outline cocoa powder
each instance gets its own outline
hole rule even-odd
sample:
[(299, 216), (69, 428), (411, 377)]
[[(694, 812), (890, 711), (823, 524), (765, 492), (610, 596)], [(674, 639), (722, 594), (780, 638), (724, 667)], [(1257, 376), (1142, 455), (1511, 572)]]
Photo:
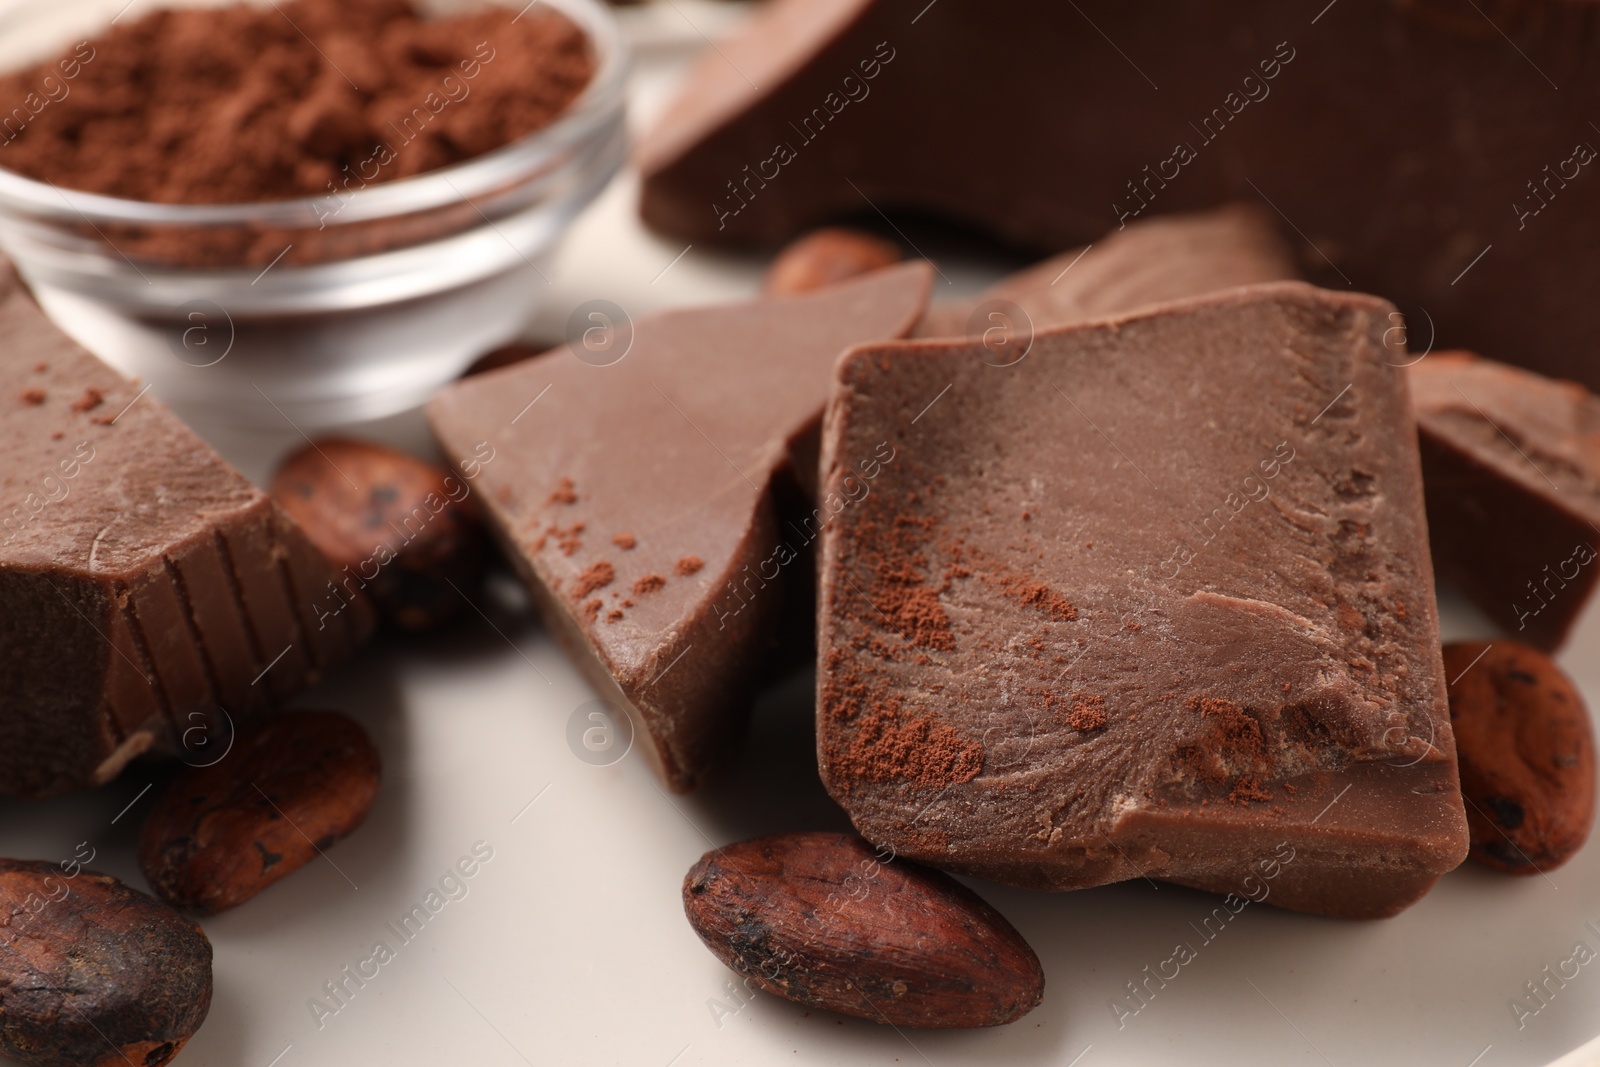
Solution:
[(574, 599), (581, 600), (598, 590), (610, 585), (616, 578), (614, 566), (607, 561), (597, 561), (579, 575), (572, 593)]
[[(595, 60), (587, 37), (569, 18), (541, 4), (521, 12), (497, 4), (439, 19), (424, 19), (407, 0), (292, 0), (276, 5), (157, 11), (119, 24), (67, 55), (0, 78), (0, 105), (15, 109), (0, 115), (0, 166), (59, 186), (141, 201), (196, 204), (244, 203), (331, 195), (430, 171), (482, 155), (547, 126), (572, 103), (594, 76)], [(47, 77), (67, 90), (36, 111), (25, 104)], [(69, 59), (78, 73), (68, 82), (60, 77)]]

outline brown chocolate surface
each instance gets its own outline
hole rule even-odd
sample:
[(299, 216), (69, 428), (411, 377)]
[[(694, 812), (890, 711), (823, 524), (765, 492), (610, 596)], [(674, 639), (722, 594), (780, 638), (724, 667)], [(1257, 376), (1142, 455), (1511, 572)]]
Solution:
[(920, 262), (885, 270), (808, 294), (713, 308), (665, 312), (637, 320), (626, 356), (599, 367), (568, 348), (457, 383), (429, 406), (429, 419), (446, 454), (459, 461), (485, 440), (498, 456), (475, 483), (494, 529), (515, 562), (547, 622), (607, 699), (632, 712), (650, 741), (641, 746), (674, 790), (692, 789), (737, 743), (751, 695), (774, 650), (780, 619), (806, 604), (811, 567), (808, 549), (838, 501), (807, 502), (815, 488), (817, 431), (833, 365), (853, 343), (903, 337), (924, 310), (932, 271)]
[(321, 628), (311, 607), (333, 577), (330, 566), (280, 510), (160, 404), (58, 332), (4, 265), (0, 277), (0, 330), (8, 344), (0, 375), (0, 606), (0, 794), (37, 795), (87, 786), (112, 778), (132, 756), (172, 744), (194, 727), (220, 744), (221, 707), (234, 719), (300, 692), (347, 655), (372, 628), (370, 610), (360, 603), (328, 616)]
[(1293, 256), (1266, 209), (1250, 204), (1230, 204), (1213, 210), (1143, 219), (1112, 231), (1090, 245), (1065, 252), (1001, 279), (974, 299), (934, 305), (917, 325), (916, 337), (977, 337), (994, 324), (1013, 317), (1019, 346), (1030, 332), (1241, 285), (1299, 279)]
[(707, 52), (675, 103), (638, 149), (644, 216), (652, 227), (698, 244), (776, 242), (842, 214), (907, 211), (946, 217), (1029, 247), (1067, 249), (1138, 218), (1246, 199), (1268, 204), (1300, 231), (1305, 265), (1324, 284), (1382, 293), (1432, 320), (1442, 345), (1459, 345), (1597, 385), (1600, 369), (1587, 355), (1600, 339), (1600, 304), (1571, 298), (1600, 284), (1600, 262), (1580, 251), (1600, 244), (1600, 184), (1591, 174), (1600, 138), (1589, 124), (1600, 106), (1595, 3), (1548, 0), (1485, 6), (1469, 0), (1344, 0), (1326, 11), (1264, 0), (1227, 4), (1015, 3), (998, 18), (993, 4), (964, 0), (774, 0), (741, 36)]
[(1066, 890), (1143, 876), (1244, 895), (1260, 862), (1292, 853), (1270, 884), (1272, 904), (1347, 918), (1393, 915), (1464, 858), (1467, 840), (1444, 690), (1414, 431), (1400, 351), (1385, 347), (1391, 305), (1289, 282), (1244, 288), (1042, 333), (1020, 363), (994, 367), (976, 341), (925, 341), (863, 346), (841, 362), (823, 433), (823, 491), (846, 496), (861, 479), (859, 461), (888, 442), (895, 455), (867, 494), (823, 530), (819, 642), (819, 756), (824, 781), (867, 839), (907, 857), (1011, 884)]
[(1419, 432), (1433, 558), (1440, 580), (1463, 590), (1478, 606), (1515, 636), (1549, 651), (1563, 644), (1595, 588), (1600, 525), (1600, 399), (1577, 383), (1559, 381), (1460, 351), (1428, 354), (1409, 370)]

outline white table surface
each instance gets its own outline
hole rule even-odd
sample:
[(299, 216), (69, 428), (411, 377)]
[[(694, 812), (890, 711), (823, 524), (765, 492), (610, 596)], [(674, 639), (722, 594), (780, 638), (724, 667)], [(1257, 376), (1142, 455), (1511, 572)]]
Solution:
[[(1043, 1005), (1013, 1026), (986, 1032), (907, 1032), (805, 1010), (763, 994), (734, 999), (730, 973), (703, 948), (682, 916), (679, 887), (685, 871), (709, 847), (772, 831), (848, 827), (815, 775), (809, 676), (789, 679), (763, 700), (738, 769), (725, 780), (692, 798), (666, 796), (636, 752), (605, 768), (578, 760), (565, 741), (569, 716), (594, 695), (529, 614), (518, 588), (502, 579), (481, 602), (489, 618), (471, 618), (441, 638), (376, 644), (297, 704), (345, 709), (370, 728), (385, 757), (384, 789), (366, 826), (327, 856), (235, 911), (203, 922), (216, 950), (216, 997), (207, 1023), (177, 1062), (189, 1067), (305, 1067), (352, 1064), (613, 1064), (643, 1067), (767, 1064), (1099, 1065), (1190, 1064), (1411, 1064), (1450, 1067), (1600, 1063), (1600, 1051), (1572, 1052), (1600, 1032), (1600, 962), (1585, 967), (1519, 1028), (1509, 1003), (1582, 942), (1600, 952), (1600, 846), (1545, 878), (1510, 879), (1470, 866), (1450, 875), (1421, 903), (1393, 921), (1347, 924), (1250, 906), (1137, 1015), (1118, 1021), (1108, 1003), (1212, 911), (1215, 897), (1141, 882), (1058, 896), (972, 883), (1015, 924), (1041, 955), (1048, 981)], [(626, 173), (577, 225), (560, 257), (539, 330), (558, 337), (567, 311), (588, 298), (609, 298), (636, 314), (661, 306), (739, 298), (756, 290), (760, 261), (684, 248), (642, 231), (631, 210), (637, 181)], [(64, 860), (84, 841), (96, 850), (95, 867), (142, 886), (133, 850), (152, 774), (138, 766), (106, 790), (42, 803), (0, 802), (0, 855)], [(646, 121), (680, 71), (691, 24), (715, 34), (728, 9), (680, 0), (642, 15), (634, 121)], [(481, 841), (494, 850), (461, 899), (448, 903), (408, 945), (387, 929)], [(219, 448), (258, 481), (298, 438), (287, 427), (281, 436), (213, 436)], [(1600, 618), (1592, 612), (1561, 659), (1593, 704), (1600, 695)], [(1006, 264), (935, 236), (928, 238), (955, 290), (975, 288)], [(323, 989), (384, 941), (396, 957), (337, 1006)], [(1446, 599), (1446, 638), (1494, 634), (1472, 609)], [(393, 441), (427, 447), (419, 419), (405, 416), (366, 430)], [(28, 5), (27, 1), (0, 4), (0, 19)], [(339, 1008), (317, 1020), (311, 1000)]]

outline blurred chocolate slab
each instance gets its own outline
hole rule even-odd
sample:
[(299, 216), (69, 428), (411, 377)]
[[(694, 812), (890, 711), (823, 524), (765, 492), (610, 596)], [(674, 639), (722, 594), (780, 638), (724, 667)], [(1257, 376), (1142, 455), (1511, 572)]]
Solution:
[(142, 751), (180, 748), (195, 760), (226, 750), (230, 722), (296, 694), (349, 654), (373, 627), (370, 608), (337, 595), (332, 567), (285, 514), (148, 393), (110, 369), (51, 325), (6, 265), (0, 268), (0, 332), (7, 340), (0, 373), (0, 447), (7, 460), (0, 474), (0, 769), (0, 793), (32, 797), (104, 783)]
[(681, 242), (771, 244), (843, 215), (906, 212), (942, 217), (1023, 246), (1051, 251), (1080, 246), (1138, 219), (1246, 199), (1267, 205), (1297, 232), (1306, 270), (1328, 287), (1381, 293), (1437, 330), (1438, 347), (1461, 346), (1600, 387), (1600, 304), (1582, 297), (1600, 286), (1600, 184), (1593, 176), (1600, 109), (1600, 7), (1591, 2), (1544, 0), (1488, 5), (1468, 0), (1342, 0), (1338, 4), (1050, 2), (1026, 0), (1004, 7), (963, 0), (772, 0), (742, 35), (706, 52), (679, 97), (638, 148), (644, 218)]
[(1009, 317), (1024, 331), (1074, 323), (1143, 306), (1239, 286), (1300, 278), (1294, 258), (1269, 210), (1257, 205), (1233, 204), (1209, 211), (1144, 219), (1107, 234), (1090, 245), (1058, 255), (1003, 279), (972, 300), (933, 305), (914, 333), (920, 337), (980, 336), (986, 328)]
[(1430, 353), (1409, 369), (1418, 425), (1434, 563), (1440, 580), (1456, 587), (1511, 634), (1546, 651), (1563, 645), (1594, 591), (1597, 577), (1596, 546), (1600, 544), (1600, 399), (1579, 384), (1552, 379), (1464, 352)]
[(1467, 838), (1446, 701), (1414, 424), (1387, 302), (1286, 282), (1247, 287), (1039, 333), (1025, 359), (997, 367), (977, 340), (929, 340), (862, 346), (841, 362), (823, 433), (823, 492), (848, 497), (861, 480), (859, 462), (889, 444), (895, 457), (865, 496), (823, 529), (820, 590), (818, 746), (824, 783), (867, 839), (906, 858), (1022, 887), (1069, 890), (1144, 876), (1330, 916), (1379, 917), (1402, 911), (1466, 856)]
[(492, 447), (494, 462), (483, 466), (478, 487), (492, 527), (525, 580), (543, 617), (603, 696), (641, 724), (645, 753), (673, 790), (691, 790), (736, 747), (755, 688), (769, 673), (783, 618), (798, 612), (809, 621), (810, 546), (844, 501), (816, 496), (818, 430), (833, 366), (847, 347), (904, 336), (924, 311), (933, 273), (926, 263), (888, 268), (808, 294), (655, 314), (505, 369), (475, 376), (449, 387), (427, 410), (435, 434), (450, 459), (468, 461)]

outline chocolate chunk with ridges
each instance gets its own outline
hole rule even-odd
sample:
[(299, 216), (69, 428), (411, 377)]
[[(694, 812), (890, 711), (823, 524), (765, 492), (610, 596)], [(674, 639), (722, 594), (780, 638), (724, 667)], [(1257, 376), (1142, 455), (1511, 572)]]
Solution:
[[(429, 406), (429, 418), (446, 455), (460, 461), (485, 439), (497, 455), (475, 483), (491, 522), (544, 616), (608, 701), (637, 713), (645, 750), (673, 789), (688, 790), (732, 750), (784, 616), (808, 616), (809, 548), (835, 504), (809, 501), (816, 483), (817, 433), (833, 364), (853, 343), (903, 337), (923, 311), (932, 279), (927, 263), (892, 267), (809, 294), (720, 307), (659, 313), (634, 322), (627, 354), (605, 366), (590, 365), (569, 348), (455, 384)], [(612, 538), (633, 534), (635, 547), (621, 550)]]
[(288, 711), (256, 719), (237, 734), (230, 752), (212, 766), (188, 768), (168, 785), (153, 806), (140, 833), (140, 866), (156, 895), (177, 907), (211, 914), (235, 907), (317, 857), (319, 851), (353, 832), (365, 819), (377, 795), (380, 775), (380, 755), (363, 728), (351, 718), (334, 712)]
[[(61, 792), (106, 781), (143, 750), (166, 748), (197, 723), (247, 715), (309, 687), (372, 630), (371, 610), (360, 604), (319, 626), (311, 606), (334, 578), (327, 562), (286, 515), (151, 396), (110, 369), (53, 327), (5, 266), (0, 268), (0, 327), (12, 354), (0, 364), (0, 453), (7, 458), (0, 476), (0, 759), (0, 793), (29, 796)], [(24, 386), (47, 393), (41, 405), (12, 400)], [(94, 408), (79, 410), (86, 388), (101, 395)]]
[(1133, 308), (1244, 285), (1300, 278), (1293, 256), (1265, 208), (1234, 203), (1211, 211), (1142, 219), (1110, 232), (1085, 248), (1071, 250), (1004, 278), (972, 300), (933, 305), (915, 332), (922, 337), (975, 335), (1003, 320), (976, 313), (995, 310), (1005, 317), (1010, 303), (1023, 312), (1026, 320), (1008, 325), (1019, 331), (1038, 330), (1129, 310)]
[(469, 479), (411, 455), (376, 443), (339, 438), (321, 438), (285, 458), (269, 486), (273, 496), (338, 570), (337, 594), (315, 605), (319, 616), (338, 611), (347, 600), (369, 597), (385, 621), (402, 630), (421, 632), (454, 619), (479, 586), (486, 567), (488, 544)]
[(1221, 892), (1247, 893), (1258, 862), (1284, 844), (1293, 856), (1269, 886), (1273, 905), (1337, 916), (1374, 918), (1403, 910), (1465, 856), (1467, 842), (1444, 690), (1415, 441), (1400, 353), (1385, 347), (1391, 305), (1290, 282), (1248, 287), (1039, 334), (1025, 360), (996, 368), (976, 341), (864, 345), (841, 362), (824, 432), (824, 489), (845, 492), (862, 458), (887, 439), (899, 454), (865, 499), (823, 530), (818, 737), (823, 780), (866, 838), (909, 858), (1024, 887), (1071, 889), (1145, 876)]
[(1473, 858), (1478, 862), (1510, 874), (1543, 874), (1565, 863), (1586, 841), (1594, 819), (1596, 773), (1593, 733), (1587, 708), (1573, 681), (1543, 652), (1518, 642), (1500, 639), (1492, 643), (1466, 642), (1445, 646), (1443, 656), (1449, 683), (1449, 697)]
[(753, 839), (707, 853), (687, 874), (683, 888), (684, 909), (694, 929), (713, 954), (761, 990), (798, 1003), (901, 1027), (962, 1028), (1003, 1025), (1024, 1015), (1042, 1000), (1044, 976), (1037, 956), (1011, 924), (983, 900), (950, 877), (876, 850), (856, 835), (831, 833), (788, 833)]
[(155, 900), (110, 877), (79, 868), (46, 862), (0, 860), (0, 913), (8, 918), (0, 927), (0, 1053), (35, 1067), (118, 1067), (129, 1063), (144, 1067), (161, 1067), (177, 1055), (206, 1019), (212, 996), (212, 947), (198, 925)]
[(1600, 399), (1579, 384), (1554, 380), (1461, 351), (1429, 354), (1409, 369), (1422, 457), (1433, 559), (1441, 581), (1456, 587), (1511, 634), (1537, 647), (1553, 651), (1565, 642), (1600, 579), (1596, 558), (1600, 535)]
[(1074, 6), (1031, 0), (1009, 6), (1004, 19), (979, 0), (833, 0), (776, 0), (700, 62), (638, 149), (645, 220), (683, 243), (774, 243), (866, 206), (941, 216), (1029, 247), (1058, 250), (1093, 241), (1110, 226), (1240, 199), (1270, 202), (1301, 230), (1304, 265), (1325, 285), (1380, 293), (1427, 309), (1443, 346), (1471, 345), (1488, 354), (1600, 386), (1600, 365), (1588, 356), (1600, 340), (1600, 305), (1566, 296), (1600, 288), (1600, 263), (1578, 251), (1600, 245), (1595, 183), (1593, 44), (1600, 15), (1593, 3), (1529, 0), (1488, 9), (1472, 0), (1345, 0), (1322, 16), (1275, 2), (1137, 5), (1098, 0)]

